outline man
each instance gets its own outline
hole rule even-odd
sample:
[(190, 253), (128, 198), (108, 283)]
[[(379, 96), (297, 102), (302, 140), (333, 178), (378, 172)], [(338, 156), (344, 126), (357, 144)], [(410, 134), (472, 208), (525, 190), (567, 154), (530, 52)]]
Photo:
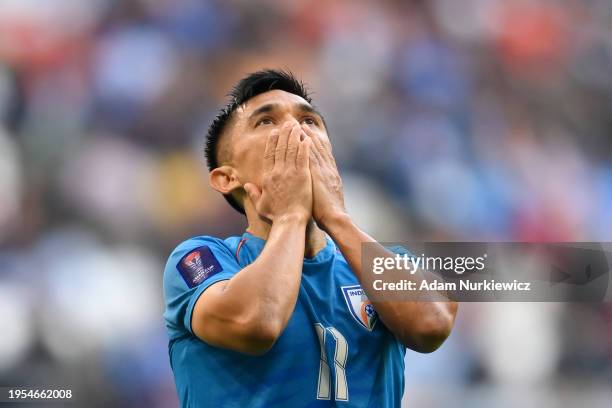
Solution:
[[(456, 304), (449, 302), (370, 302), (367, 298), (369, 273), (361, 268), (361, 244), (375, 241), (354, 224), (344, 207), (342, 184), (332, 153), (325, 123), (300, 82), (286, 72), (267, 70), (248, 75), (233, 88), (231, 101), (213, 122), (209, 130), (206, 149), (212, 187), (223, 195), (235, 209), (246, 215), (248, 226), (242, 237), (218, 238), (207, 236), (194, 237), (180, 244), (170, 256), (164, 273), (165, 319), (170, 339), (169, 355), (182, 407), (399, 407), (403, 391), (405, 346), (424, 353), (434, 351), (449, 335), (456, 312)], [(381, 246), (379, 250), (384, 256), (390, 254)]]

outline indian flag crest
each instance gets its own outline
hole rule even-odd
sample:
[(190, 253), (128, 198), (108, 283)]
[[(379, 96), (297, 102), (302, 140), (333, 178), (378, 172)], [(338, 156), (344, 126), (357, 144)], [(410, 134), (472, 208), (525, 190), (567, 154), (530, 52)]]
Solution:
[(367, 297), (364, 290), (358, 285), (354, 285), (352, 286), (345, 286), (341, 287), (344, 297), (350, 313), (356, 321), (366, 329), (372, 331), (378, 319), (378, 315), (374, 308), (374, 307)]

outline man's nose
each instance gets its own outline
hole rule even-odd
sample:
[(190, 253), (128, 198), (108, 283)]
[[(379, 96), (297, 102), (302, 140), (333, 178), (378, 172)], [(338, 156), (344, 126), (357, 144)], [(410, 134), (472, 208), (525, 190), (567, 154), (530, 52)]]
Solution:
[[(287, 119), (281, 123), (281, 127), (286, 126), (290, 126), (290, 130), (291, 129), (296, 126), (300, 128), (300, 130), (302, 130), (300, 124), (300, 122), (296, 119), (292, 117), (292, 118)], [(304, 132), (302, 131), (300, 135), (300, 140), (303, 140), (306, 136)]]
[(299, 121), (295, 118), (292, 116), (288, 116), (282, 121), (281, 126), (287, 125), (292, 127), (296, 125), (300, 126), (299, 125)]

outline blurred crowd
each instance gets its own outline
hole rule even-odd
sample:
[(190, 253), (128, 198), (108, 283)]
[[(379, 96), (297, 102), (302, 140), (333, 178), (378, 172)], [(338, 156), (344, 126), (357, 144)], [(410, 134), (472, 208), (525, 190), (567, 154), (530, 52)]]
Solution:
[[(246, 224), (208, 185), (203, 149), (205, 133), (231, 85), (246, 73), (263, 68), (287, 68), (305, 81), (326, 120), (344, 181), (347, 207), (362, 228), (381, 240), (612, 241), (612, 4), (605, 0), (462, 0), (401, 1), (227, 0), (0, 0), (0, 323), (0, 385), (64, 385), (89, 398), (88, 406), (168, 407), (177, 404), (162, 320), (161, 278), (165, 259), (174, 246), (191, 235), (240, 235)], [(469, 304), (461, 309), (456, 332), (434, 356), (407, 355), (407, 401), (421, 390), (428, 390), (420, 406), (448, 406), (437, 388), (443, 387), (453, 401), (452, 390), (477, 390), (468, 406), (489, 406), (510, 387), (582, 390), (612, 383), (612, 309), (609, 305), (525, 304)]]

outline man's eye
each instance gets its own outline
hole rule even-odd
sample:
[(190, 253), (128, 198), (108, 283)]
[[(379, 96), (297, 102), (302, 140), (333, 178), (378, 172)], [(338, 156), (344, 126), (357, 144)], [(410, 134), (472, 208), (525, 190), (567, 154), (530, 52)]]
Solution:
[(315, 119), (311, 117), (307, 117), (302, 120), (302, 123), (304, 123), (308, 125), (316, 125), (317, 123)]
[(256, 127), (262, 125), (268, 125), (273, 124), (273, 122), (271, 118), (262, 118), (256, 122)]

